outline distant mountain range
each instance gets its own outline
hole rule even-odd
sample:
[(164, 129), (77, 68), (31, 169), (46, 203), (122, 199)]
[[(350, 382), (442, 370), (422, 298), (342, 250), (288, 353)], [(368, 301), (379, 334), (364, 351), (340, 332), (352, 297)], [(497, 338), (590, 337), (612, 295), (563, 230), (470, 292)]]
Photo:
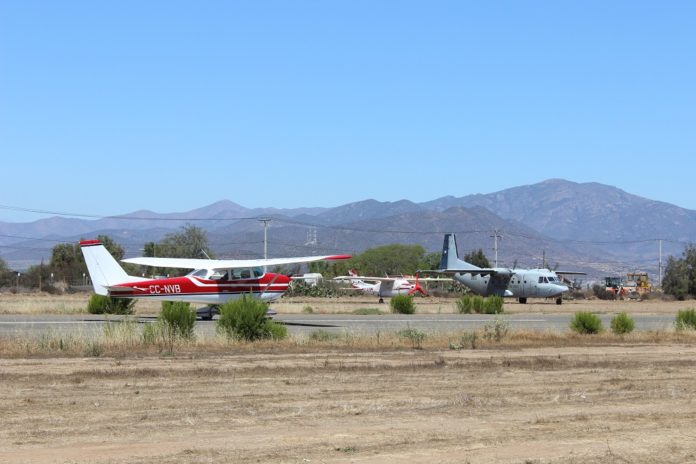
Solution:
[(110, 236), (123, 246), (128, 256), (140, 255), (144, 242), (155, 241), (187, 224), (194, 224), (206, 230), (213, 250), (221, 257), (261, 257), (263, 248), (263, 227), (258, 218), (271, 218), (268, 231), (269, 256), (288, 256), (342, 252), (359, 253), (370, 247), (393, 243), (422, 244), (428, 251), (439, 252), (445, 232), (457, 232), (460, 254), (480, 247), (493, 262), (493, 230), (500, 234), (498, 254), (500, 265), (539, 266), (544, 262), (552, 267), (586, 271), (592, 276), (619, 274), (638, 269), (657, 274), (659, 246), (658, 238), (662, 240), (663, 263), (668, 255), (680, 255), (685, 245), (696, 239), (696, 212), (633, 195), (614, 187), (596, 183), (576, 183), (556, 178), (536, 184), (516, 187), (488, 194), (445, 197), (422, 203), (408, 201), (382, 202), (370, 199), (333, 208), (249, 209), (228, 200), (222, 200), (201, 208), (185, 212), (162, 214), (144, 210), (97, 220), (55, 217), (28, 223), (0, 223), (0, 254), (13, 269), (21, 269), (50, 259), (51, 248), (58, 242), (72, 242), (102, 234)]

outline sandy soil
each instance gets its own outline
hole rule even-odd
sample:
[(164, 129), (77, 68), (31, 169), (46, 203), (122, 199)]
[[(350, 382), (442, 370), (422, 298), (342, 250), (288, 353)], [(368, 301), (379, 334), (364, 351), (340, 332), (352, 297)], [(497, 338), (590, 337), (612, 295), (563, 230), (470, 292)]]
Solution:
[(225, 462), (322, 463), (422, 462), (461, 463), (678, 463), (696, 462), (696, 347), (689, 345), (618, 345), (601, 347), (538, 348), (526, 350), (427, 351), (347, 353), (318, 349), (307, 354), (267, 353), (193, 357), (3, 359), (0, 368), (0, 463), (166, 463), (221, 463)]

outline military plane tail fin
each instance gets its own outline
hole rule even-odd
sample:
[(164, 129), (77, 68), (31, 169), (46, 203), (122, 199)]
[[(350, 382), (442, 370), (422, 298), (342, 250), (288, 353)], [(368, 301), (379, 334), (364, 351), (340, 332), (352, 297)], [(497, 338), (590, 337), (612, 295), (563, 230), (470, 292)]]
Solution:
[(458, 258), (458, 253), (455, 234), (445, 234), (439, 270), (469, 270), (467, 269), (475, 270), (480, 268)]

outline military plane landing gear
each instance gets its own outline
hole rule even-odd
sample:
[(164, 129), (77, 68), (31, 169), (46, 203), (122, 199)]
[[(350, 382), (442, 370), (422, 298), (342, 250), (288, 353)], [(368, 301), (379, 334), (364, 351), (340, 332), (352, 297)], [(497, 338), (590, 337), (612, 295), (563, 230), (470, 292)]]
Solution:
[(563, 304), (562, 303), (562, 298), (560, 297), (559, 296), (556, 300), (556, 304), (559, 305)]
[(526, 298), (520, 297), (522, 298), (518, 298), (519, 303), (522, 304), (526, 304), (527, 302), (527, 298)]

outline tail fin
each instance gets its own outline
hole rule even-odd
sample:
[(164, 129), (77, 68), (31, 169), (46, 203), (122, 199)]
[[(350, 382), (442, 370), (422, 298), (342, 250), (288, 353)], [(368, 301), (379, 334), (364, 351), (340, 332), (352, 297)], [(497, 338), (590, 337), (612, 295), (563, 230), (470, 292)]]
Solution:
[(100, 295), (108, 295), (108, 291), (107, 287), (135, 280), (133, 277), (128, 275), (103, 245), (97, 240), (85, 240), (80, 242), (81, 248), (95, 292)]
[(470, 270), (480, 269), (480, 268), (458, 258), (458, 253), (456, 241), (456, 236), (453, 234), (445, 234), (440, 264), (439, 268), (442, 270), (465, 270), (472, 269)]

